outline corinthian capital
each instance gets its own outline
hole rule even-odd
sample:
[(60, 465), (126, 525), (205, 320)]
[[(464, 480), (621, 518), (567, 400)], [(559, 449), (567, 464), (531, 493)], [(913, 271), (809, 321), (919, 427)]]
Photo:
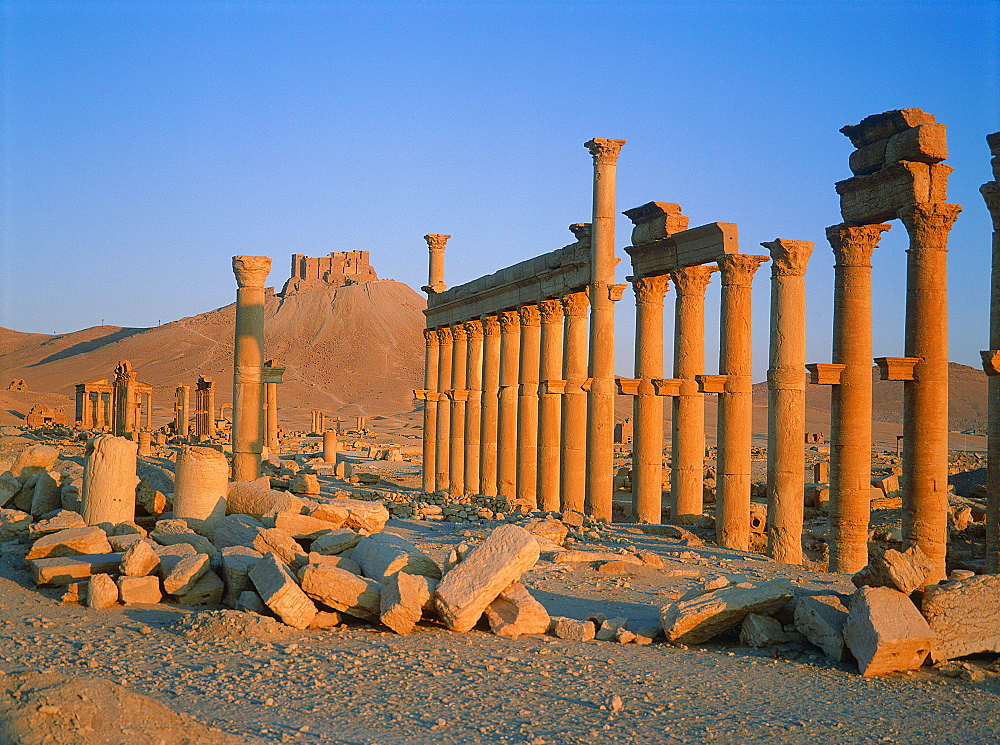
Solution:
[(583, 146), (587, 147), (594, 159), (594, 163), (598, 165), (615, 165), (622, 147), (627, 141), (623, 139), (617, 139), (595, 138), (586, 142)]
[(450, 343), (452, 339), (452, 332), (450, 328), (446, 327), (437, 329), (438, 342), (442, 345)]
[(741, 254), (726, 254), (718, 260), (723, 285), (736, 286), (751, 286), (753, 277), (761, 264), (769, 260), (768, 256)]
[(483, 336), (497, 336), (500, 332), (500, 325), (498, 317), (494, 315), (488, 315), (482, 317)]
[(669, 288), (669, 278), (665, 275), (659, 275), (642, 278), (633, 278), (632, 283), (637, 305), (644, 305), (663, 306), (665, 295)]
[(507, 332), (516, 331), (520, 328), (520, 314), (516, 311), (504, 311), (498, 314), (501, 333)]
[(567, 294), (560, 298), (565, 316), (586, 317), (589, 304), (589, 299), (587, 293), (582, 291)]
[(835, 266), (846, 266), (863, 267), (870, 266), (871, 258), (873, 251), (877, 246), (883, 232), (889, 230), (891, 226), (887, 224), (851, 225), (843, 223), (826, 228), (826, 234), (835, 255)]
[(669, 275), (679, 296), (704, 296), (712, 274), (718, 271), (717, 266), (705, 265), (684, 267), (671, 271)]
[(909, 236), (909, 250), (946, 250), (949, 231), (963, 208), (959, 205), (932, 203), (907, 205), (896, 214), (904, 224)]
[(428, 346), (434, 346), (438, 344), (438, 338), (437, 334), (436, 329), (424, 329), (423, 334), (426, 342)]
[(592, 232), (592, 223), (576, 223), (569, 226), (569, 229), (579, 243), (587, 243), (591, 240)]
[(483, 326), (483, 322), (479, 320), (471, 320), (464, 323), (464, 327), (466, 334), (469, 339), (481, 339), (484, 333)]
[(535, 304), (520, 306), (518, 310), (521, 325), (530, 327), (539, 326), (541, 321), (539, 307)]
[(538, 305), (540, 312), (542, 323), (561, 323), (563, 316), (563, 308), (560, 300), (554, 299), (541, 300)]
[(772, 260), (772, 277), (789, 276), (804, 276), (814, 246), (813, 242), (789, 240), (780, 238), (770, 242), (766, 242), (759, 244), (769, 250)]
[(264, 256), (233, 256), (232, 261), (232, 266), (239, 288), (263, 288), (271, 267), (272, 258)]
[(447, 242), (451, 235), (439, 234), (428, 234), (424, 236), (424, 238), (431, 252), (440, 252), (444, 251)]
[(455, 342), (461, 342), (466, 340), (466, 331), (463, 323), (459, 323), (451, 326), (451, 331), (452, 337)]

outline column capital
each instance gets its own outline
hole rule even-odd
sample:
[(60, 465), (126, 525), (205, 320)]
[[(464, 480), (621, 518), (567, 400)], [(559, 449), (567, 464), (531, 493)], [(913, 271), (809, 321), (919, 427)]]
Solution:
[(679, 268), (668, 273), (679, 296), (694, 296), (703, 297), (713, 274), (719, 270), (716, 266), (708, 265), (698, 265)]
[(542, 323), (561, 323), (563, 316), (563, 305), (559, 299), (548, 299), (540, 301), (538, 305), (540, 312)]
[(594, 159), (595, 165), (615, 165), (622, 147), (627, 141), (623, 139), (594, 138), (583, 144), (590, 152)]
[(516, 311), (502, 311), (498, 316), (501, 333), (514, 331), (519, 329), (520, 325), (520, 314)]
[(436, 329), (424, 329), (423, 334), (426, 342), (428, 346), (434, 346), (438, 344), (438, 338)]
[(717, 262), (721, 272), (723, 285), (734, 286), (751, 286), (753, 277), (762, 263), (769, 261), (769, 257), (760, 255), (738, 254), (727, 254), (719, 258)]
[(444, 328), (440, 328), (435, 331), (437, 335), (439, 344), (446, 344), (450, 342), (452, 338), (452, 332), (450, 328), (446, 327)]
[(581, 291), (567, 294), (560, 298), (563, 310), (565, 316), (586, 317), (589, 305), (589, 298), (586, 292)]
[(1000, 182), (996, 181), (984, 183), (979, 189), (985, 201), (992, 218), (994, 231), (1000, 230)]
[(465, 341), (466, 337), (466, 331), (463, 323), (458, 323), (451, 326), (450, 328), (453, 341), (458, 342)]
[(835, 266), (843, 266), (866, 267), (870, 266), (872, 253), (877, 246), (882, 233), (890, 229), (891, 225), (886, 224), (852, 225), (845, 223), (827, 227), (826, 234), (835, 255)]
[(667, 275), (659, 275), (641, 278), (632, 278), (631, 281), (635, 295), (637, 305), (663, 306), (665, 295), (669, 288), (669, 279)]
[(617, 302), (621, 300), (626, 286), (625, 284), (612, 284), (607, 286), (609, 299), (613, 302)]
[(948, 234), (962, 209), (961, 205), (933, 203), (909, 204), (898, 211), (897, 216), (903, 223), (910, 237), (910, 250), (946, 250)]
[(118, 386), (133, 382), (137, 380), (137, 375), (131, 364), (128, 360), (124, 360), (119, 363), (115, 370), (115, 377), (113, 384)]
[(498, 316), (494, 315), (487, 315), (482, 317), (482, 327), (484, 336), (494, 336), (499, 335), (501, 329)]
[(464, 323), (464, 328), (467, 338), (472, 339), (481, 339), (484, 334), (484, 325), (483, 321), (477, 320), (469, 320)]
[(241, 255), (232, 257), (232, 266), (239, 288), (250, 288), (263, 289), (270, 270), (272, 261), (270, 257), (262, 256), (246, 256)]
[(443, 252), (445, 249), (447, 241), (452, 237), (451, 235), (441, 234), (428, 234), (424, 236), (424, 238), (431, 252)]
[(529, 304), (518, 307), (518, 311), (520, 318), (520, 322), (522, 326), (535, 327), (540, 325), (541, 321), (539, 308), (537, 304)]
[(771, 242), (764, 242), (759, 244), (769, 250), (772, 260), (772, 277), (791, 276), (804, 276), (814, 246), (813, 242), (782, 239), (778, 238)]
[(572, 232), (577, 241), (581, 243), (589, 243), (592, 236), (592, 223), (576, 223), (570, 225), (568, 229)]

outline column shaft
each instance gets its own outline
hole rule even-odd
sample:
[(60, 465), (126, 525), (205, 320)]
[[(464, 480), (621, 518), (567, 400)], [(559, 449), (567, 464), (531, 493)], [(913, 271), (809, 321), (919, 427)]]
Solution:
[(449, 468), (450, 444), (450, 404), (446, 393), (451, 389), (452, 363), (452, 338), (450, 328), (437, 329), (439, 346), (438, 379), (437, 436), (435, 454), (435, 491), (448, 491), (450, 479)]
[(497, 316), (487, 316), (482, 319), (483, 327), (483, 369), (482, 402), (480, 437), (480, 493), (489, 496), (498, 495), (498, 428), (499, 384), (501, 347), (500, 325)]
[(483, 374), (483, 327), (481, 321), (473, 320), (465, 323), (467, 346), (466, 388), (469, 392), (465, 408), (465, 445), (464, 460), (465, 470), (464, 479), (466, 492), (474, 494), (481, 493), (480, 464), (480, 441)]
[(519, 313), (511, 311), (507, 311), (499, 314), (501, 331), (497, 449), (497, 470), (498, 494), (514, 498), (516, 493), (518, 369), (519, 365), (520, 325)]
[(450, 400), (450, 418), (449, 493), (454, 496), (465, 494), (464, 473), (465, 437), (467, 344), (466, 334), (463, 322), (451, 326), (452, 338), (452, 364)]
[(583, 512), (585, 504), (587, 456), (587, 416), (588, 396), (583, 387), (587, 378), (587, 312), (589, 300), (586, 292), (575, 292), (562, 297), (564, 316), (563, 378), (566, 382), (562, 403), (562, 448), (560, 470), (560, 500), (562, 509)]
[[(1000, 370), (984, 364), (988, 374), (987, 481), (986, 485), (987, 501), (985, 559), (987, 572), (996, 573), (1000, 570)], [(992, 242), (991, 300), (989, 339), (990, 350), (1000, 350), (1000, 182), (992, 181), (983, 185), (980, 189), (991, 215), (993, 227)], [(996, 172), (1000, 177), (1000, 151), (992, 162), (997, 164)], [(1000, 148), (1000, 133), (988, 136), (990, 140), (996, 139)], [(984, 353), (984, 358), (992, 356)]]
[(538, 395), (540, 362), (540, 312), (536, 304), (519, 307), (520, 325), (519, 382), (517, 420), (517, 470), (516, 497), (537, 509), (539, 399)]
[[(275, 453), (279, 450), (278, 430), (277, 383), (271, 382), (265, 383), (266, 389), (266, 443), (270, 452)], [(205, 418), (208, 419), (209, 414), (205, 413)]]
[(423, 417), (422, 463), (422, 491), (432, 493), (435, 489), (435, 475), (437, 427), (439, 344), (436, 331), (432, 329), (424, 329), (425, 345), (425, 360), (424, 383), (425, 394)]
[(232, 432), (233, 461), (233, 479), (239, 481), (249, 481), (259, 477), (264, 434), (262, 368), (264, 361), (264, 284), (271, 265), (271, 258), (256, 256), (233, 256), (233, 267), (239, 287), (237, 292), (234, 361), (233, 423)]
[(538, 432), (538, 501), (541, 509), (548, 511), (558, 511), (560, 506), (559, 492), (561, 395), (549, 388), (548, 381), (562, 380), (562, 331), (563, 309), (560, 300), (543, 300), (539, 304), (541, 322), (540, 341)]

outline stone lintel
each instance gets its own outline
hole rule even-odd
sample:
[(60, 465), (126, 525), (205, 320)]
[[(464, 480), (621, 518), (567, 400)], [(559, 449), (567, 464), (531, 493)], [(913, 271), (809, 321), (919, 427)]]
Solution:
[(642, 245), (664, 239), (675, 233), (688, 229), (689, 218), (681, 214), (681, 206), (675, 203), (649, 202), (641, 206), (622, 212), (634, 223), (631, 238), (634, 245)]
[(814, 363), (805, 365), (809, 375), (808, 383), (823, 385), (839, 385), (841, 381), (841, 376), (846, 366), (842, 364), (822, 363)]
[(910, 381), (914, 380), (913, 369), (919, 361), (919, 358), (899, 357), (882, 357), (873, 359), (880, 370), (880, 379), (886, 381)]
[(988, 350), (980, 352), (982, 360), (984, 372), (989, 376), (993, 376), (1000, 375), (1000, 350)]
[(735, 223), (715, 222), (675, 233), (665, 239), (642, 245), (634, 245), (625, 249), (631, 257), (634, 277), (645, 277), (665, 274), (684, 267), (701, 265), (714, 262), (726, 254), (735, 254), (739, 252), (738, 239), (738, 229)]
[(541, 381), (539, 385), (539, 394), (564, 394), (567, 383), (565, 380), (551, 380)]
[(674, 397), (681, 395), (681, 388), (685, 380), (673, 378), (671, 379), (651, 379), (656, 395)]
[(954, 168), (942, 163), (934, 164), (910, 161), (900, 161), (869, 175), (857, 176), (835, 183), (835, 188), (840, 197), (842, 216), (845, 222), (861, 225), (879, 223), (895, 218), (898, 211), (904, 206), (920, 203), (946, 203), (948, 177)]
[(854, 146), (858, 148), (883, 140), (911, 128), (926, 124), (936, 124), (936, 119), (933, 115), (916, 108), (908, 108), (888, 111), (868, 116), (856, 125), (848, 125), (841, 128), (840, 132), (849, 138)]
[(726, 388), (727, 375), (696, 375), (695, 378), (698, 384), (700, 393), (707, 393), (720, 394), (725, 392)]

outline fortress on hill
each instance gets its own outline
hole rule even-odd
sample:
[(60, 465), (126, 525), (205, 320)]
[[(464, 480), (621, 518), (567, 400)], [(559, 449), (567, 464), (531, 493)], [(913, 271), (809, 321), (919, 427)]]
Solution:
[(343, 286), (378, 281), (378, 276), (369, 261), (369, 251), (355, 251), (333, 252), (324, 257), (310, 258), (303, 254), (292, 254), (290, 276), (282, 290), (282, 296), (298, 293)]

